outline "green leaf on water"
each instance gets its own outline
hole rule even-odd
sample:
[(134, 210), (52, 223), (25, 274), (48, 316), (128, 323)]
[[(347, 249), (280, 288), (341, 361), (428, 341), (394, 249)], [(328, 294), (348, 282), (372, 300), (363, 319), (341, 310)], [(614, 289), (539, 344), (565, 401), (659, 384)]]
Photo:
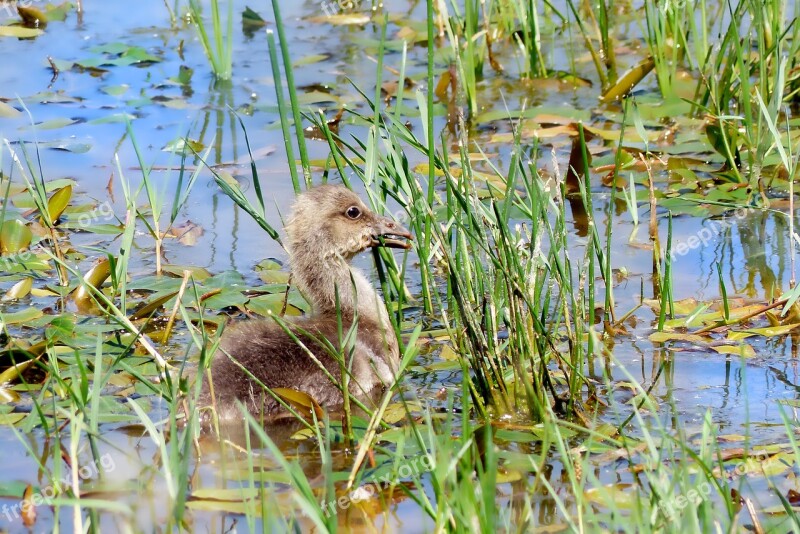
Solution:
[(165, 272), (181, 278), (183, 277), (183, 271), (187, 270), (191, 272), (193, 278), (197, 281), (202, 281), (212, 276), (207, 269), (201, 267), (177, 265), (163, 265), (161, 269)]
[(84, 310), (90, 309), (94, 303), (94, 292), (88, 287), (90, 286), (97, 289), (101, 288), (106, 279), (110, 276), (110, 263), (108, 258), (104, 257), (97, 262), (83, 277), (85, 283), (77, 287), (73, 294), (73, 299), (78, 308)]
[(179, 70), (178, 77), (170, 78), (170, 80), (183, 85), (190, 85), (192, 77), (194, 72), (192, 68), (184, 65), (180, 65)]
[(256, 29), (265, 26), (267, 23), (260, 15), (249, 7), (246, 7), (242, 14), (242, 25), (248, 29)]
[(45, 338), (51, 343), (58, 343), (56, 342), (66, 343), (70, 342), (74, 336), (75, 328), (75, 320), (73, 316), (61, 315), (52, 319), (45, 331)]
[(25, 413), (9, 413), (7, 414), (0, 414), (0, 425), (7, 426), (11, 426), (15, 425), (24, 419), (26, 415)]
[(134, 312), (130, 318), (133, 320), (148, 317), (156, 311), (164, 306), (164, 304), (173, 298), (178, 294), (178, 291), (174, 291), (166, 294), (156, 296), (156, 298), (152, 298), (149, 302)]
[(2, 298), (3, 301), (16, 300), (26, 297), (30, 293), (34, 279), (30, 277), (25, 277), (10, 288)]
[(208, 279), (203, 281), (203, 287), (209, 289), (228, 289), (238, 287), (244, 288), (246, 285), (244, 278), (239, 272), (233, 270), (229, 270), (215, 275)]
[[(283, 292), (265, 295), (261, 295), (249, 299), (245, 306), (248, 310), (261, 316), (265, 317), (271, 314), (279, 317), (284, 305), (285, 296)], [(302, 315), (302, 309), (294, 304), (298, 304), (291, 294), (286, 309), (285, 316), (298, 316)]]
[(119, 55), (124, 53), (131, 48), (131, 45), (119, 42), (113, 42), (95, 46), (89, 49), (90, 52), (98, 54), (106, 54)]
[(206, 145), (196, 140), (193, 140), (189, 138), (179, 137), (167, 143), (162, 149), (162, 151), (180, 154), (188, 147), (191, 151), (198, 152), (202, 152)]
[(117, 235), (123, 232), (125, 226), (119, 225), (107, 224), (85, 225), (79, 221), (71, 220), (59, 225), (59, 228), (64, 229), (76, 230), (103, 235)]
[(31, 126), (25, 126), (19, 129), (26, 130), (36, 129), (39, 130), (52, 130), (67, 127), (76, 124), (81, 121), (75, 119), (63, 117), (41, 122)]
[(43, 33), (43, 30), (35, 28), (29, 28), (21, 26), (0, 26), (0, 37), (32, 38), (37, 37)]
[(40, 317), (44, 316), (44, 311), (34, 307), (30, 307), (17, 312), (7, 313), (0, 313), (0, 322), (7, 324), (20, 324), (29, 322)]
[(68, 185), (59, 189), (52, 195), (48, 201), (48, 213), (52, 221), (53, 222), (57, 221), (68, 205), (72, 196), (72, 185)]
[(87, 124), (99, 124), (120, 123), (124, 123), (127, 121), (132, 121), (138, 118), (134, 115), (127, 113), (115, 113), (102, 117), (94, 119), (88, 121)]
[(306, 18), (309, 22), (318, 23), (322, 23), (334, 25), (364, 25), (370, 22), (371, 18), (367, 15), (359, 13), (336, 13), (338, 14), (314, 16)]
[(0, 229), (0, 252), (4, 255), (15, 254), (29, 247), (33, 236), (31, 231), (26, 224), (16, 219), (5, 221)]
[(45, 7), (46, 17), (49, 22), (63, 22), (66, 18), (68, 14), (74, 7), (72, 3), (68, 2), (64, 2), (58, 5), (48, 4)]
[(330, 59), (331, 55), (329, 54), (312, 54), (299, 59), (292, 63), (294, 67), (297, 67), (313, 64)]
[(101, 87), (100, 90), (105, 93), (111, 96), (120, 96), (124, 94), (129, 90), (130, 86), (127, 84), (119, 84), (121, 85), (107, 86)]
[(566, 106), (539, 106), (535, 107), (527, 108), (523, 111), (500, 109), (485, 112), (478, 114), (473, 121), (478, 124), (482, 124), (493, 121), (526, 118), (532, 118), (538, 115), (551, 115), (555, 117), (563, 117), (567, 123), (574, 122), (582, 122), (586, 123), (590, 122), (591, 114), (589, 110)]
[(68, 139), (66, 140), (61, 140), (42, 142), (38, 143), (40, 148), (47, 148), (53, 150), (82, 154), (87, 152), (92, 149), (92, 145), (87, 143), (77, 142)]
[(616, 84), (607, 90), (600, 99), (602, 103), (617, 100), (630, 92), (655, 66), (655, 62), (653, 58), (648, 56), (623, 75)]
[(222, 288), (218, 293), (211, 296), (203, 301), (203, 305), (207, 308), (215, 310), (232, 307), (239, 307), (244, 306), (248, 299), (241, 291), (228, 288)]

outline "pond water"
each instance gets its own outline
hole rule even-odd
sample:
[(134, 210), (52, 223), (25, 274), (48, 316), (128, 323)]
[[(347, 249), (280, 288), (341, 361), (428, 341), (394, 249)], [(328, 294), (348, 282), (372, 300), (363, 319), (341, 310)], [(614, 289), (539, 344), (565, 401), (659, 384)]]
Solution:
[[(37, 38), (0, 37), (0, 47), (6, 60), (0, 72), (0, 100), (23, 113), (0, 117), (0, 137), (7, 139), (0, 165), (14, 185), (23, 183), (11, 160), (12, 151), (22, 157), (22, 142), (30, 154), (38, 143), (41, 174), (49, 181), (72, 180), (74, 210), (65, 215), (82, 230), (70, 233), (70, 262), (78, 272), (86, 272), (104, 252), (118, 250), (124, 237), (101, 227), (124, 222), (126, 208), (123, 182), (134, 190), (142, 184), (142, 170), (125, 125), (126, 117), (168, 212), (179, 178), (180, 155), (166, 150), (185, 136), (209, 151), (207, 163), (235, 178), (253, 196), (248, 149), (234, 109), (243, 121), (264, 191), (268, 222), (279, 229), (294, 196), (279, 117), (264, 28), (245, 33), (240, 22), (245, 2), (234, 3), (233, 78), (229, 83), (214, 80), (195, 30), (179, 5), (174, 23), (164, 1), (144, 0), (131, 4), (85, 0), (81, 14), (70, 8), (64, 21), (50, 22)], [(800, 390), (796, 334), (748, 338), (748, 354), (721, 353), (689, 339), (666, 342), (650, 339), (659, 315), (639, 300), (653, 297), (653, 252), (649, 244), (647, 191), (640, 187), (638, 228), (624, 204), (603, 182), (601, 166), (614, 162), (613, 150), (597, 136), (589, 145), (593, 154), (592, 193), (596, 220), (605, 227), (608, 212), (613, 213), (611, 241), (617, 314), (634, 309), (625, 333), (612, 342), (613, 364), (595, 360), (588, 373), (601, 385), (608, 371), (615, 408), (637, 394), (623, 385), (633, 379), (648, 388), (660, 409), (648, 416), (696, 441), (708, 413), (721, 435), (747, 436), (751, 446), (788, 442), (782, 413), (794, 421)], [(25, 528), (13, 509), (28, 486), (44, 492), (50, 484), (39, 463), (53, 467), (74, 448), (87, 470), (81, 497), (114, 503), (98, 507), (100, 530), (150, 530), (169, 521), (175, 493), (163, 455), (129, 411), (100, 423), (98, 447), (92, 456), (85, 441), (74, 445), (66, 432), (56, 441), (52, 431), (35, 424), (30, 398), (39, 391), (16, 384), (1, 406), (0, 447), (5, 451), (0, 486), (0, 530), (19, 531)], [(691, 214), (691, 205), (672, 204), (673, 264), (674, 300), (718, 301), (721, 277), (734, 307), (766, 302), (788, 289), (792, 273), (787, 205), (771, 211), (756, 209), (740, 214), (713, 208)], [(525, 110), (528, 117), (547, 115), (566, 125), (578, 119), (600, 131), (616, 131), (622, 114), (620, 104), (599, 105), (592, 79), (592, 65), (578, 38), (544, 32), (543, 39), (553, 69), (580, 73), (572, 82), (545, 79), (520, 82), (513, 46), (499, 44), (494, 54), (507, 68), (504, 74), (488, 73), (478, 84), (482, 105), (468, 135), (503, 169), (511, 158), (503, 112)], [(332, 119), (342, 106), (368, 115), (369, 109), (354, 87), (372, 96), (375, 90), (380, 25), (373, 21), (362, 24), (326, 23), (326, 5), (308, 1), (280, 2), (302, 104)], [(223, 193), (204, 168), (174, 224), (194, 230), (187, 239), (165, 241), (163, 262), (179, 275), (184, 265), (203, 269), (223, 285), (254, 287), (268, 282), (256, 269), (265, 259), (286, 260), (285, 251)], [(416, 130), (422, 130), (414, 94), (426, 84), (425, 4), (392, 0), (374, 11), (390, 15), (383, 81), (396, 81), (402, 53), (399, 31), (416, 32), (408, 47), (407, 75), (413, 82), (399, 111)], [(242, 479), (225, 473), (225, 461), (241, 461), (234, 451), (222, 452), (212, 443), (201, 443), (202, 459), (193, 464), (193, 493), (202, 504), (187, 511), (184, 528), (217, 532), (254, 528), (233, 506), (214, 506), (198, 488), (236, 487)], [(461, 369), (441, 357), (439, 342), (426, 344), (404, 380), (403, 396), (443, 410), (442, 391), (461, 395)], [(433, 525), (412, 501), (399, 498), (381, 510), (349, 510), (338, 522), (355, 530), (426, 531)], [(672, 159), (690, 158), (699, 177), (720, 166), (721, 158), (705, 142), (701, 119), (689, 118), (683, 109), (677, 117), (673, 143), (659, 145)], [(156, 257), (153, 238), (142, 221), (138, 222), (130, 268), (130, 289), (143, 295), (155, 282)], [(574, 138), (546, 129), (539, 131), (537, 165), (546, 177), (567, 167)], [(0, 304), (0, 314), (13, 316), (33, 308), (74, 316), (78, 322), (88, 317), (51, 294), (35, 293)], [(167, 416), (165, 402), (131, 378), (108, 385), (114, 403), (132, 394), (156, 421)], [(315, 443), (288, 438), (295, 429), (272, 429), (285, 455), (299, 459), (311, 478), (321, 471)], [(661, 117), (669, 115), (655, 96), (656, 81), (648, 78), (635, 90), (649, 130), (660, 133)], [(70, 506), (39, 506), (32, 530), (46, 530), (56, 522), (70, 532), (78, 525)], [(639, 60), (639, 28), (629, 21), (617, 30), (625, 47), (618, 59), (626, 68)], [(10, 337), (37, 342), (48, 327), (39, 315), (26, 322), (4, 320)], [(195, 358), (187, 329), (180, 324), (162, 353), (177, 361)], [(563, 524), (544, 488), (534, 503), (540, 524)], [(630, 483), (636, 475), (611, 465), (597, 468), (600, 484)], [(581, 215), (576, 213), (569, 241), (576, 257), (582, 256), (588, 238)], [(783, 487), (766, 491), (766, 481), (752, 482), (758, 506), (774, 506)], [(569, 491), (556, 451), (547, 458), (555, 491)], [(339, 135), (363, 137), (367, 126), (347, 113), (339, 125)], [(311, 161), (324, 162), (330, 151), (326, 141), (307, 139)], [(448, 128), (443, 106), (434, 122), (453, 151), (458, 140)], [(20, 280), (19, 273), (0, 272), (0, 290), (4, 293)], [(599, 421), (618, 424), (630, 413), (603, 409)], [(53, 271), (34, 280), (34, 288), (52, 288), (58, 280)], [(10, 4), (1, 3), (0, 25), (18, 18)], [(502, 483), (500, 502), (513, 502), (514, 483)], [(407, 267), (407, 283), (412, 293), (419, 295), (419, 277)], [(355, 262), (377, 280), (371, 258), (365, 254)], [(348, 471), (352, 456), (337, 450), (337, 469)], [(274, 28), (270, 6), (250, 5)], [(658, 223), (663, 242), (667, 229), (666, 208), (660, 207)], [(5, 216), (23, 216), (29, 207), (11, 203)], [(680, 189), (658, 169), (658, 187)], [(524, 453), (529, 444), (502, 442), (501, 448)], [(277, 492), (277, 509), (292, 510), (291, 500)], [(150, 365), (144, 374), (156, 374), (145, 353), (130, 365)], [(119, 58), (147, 53), (148, 61), (129, 64)], [(409, 330), (420, 318), (416, 310), (408, 310)], [(395, 113), (397, 101), (387, 98), (386, 111)], [(314, 182), (322, 181), (322, 163), (314, 171)], [(146, 209), (147, 195), (140, 193), (137, 204)], [(278, 468), (265, 450), (264, 465)], [(189, 157), (190, 170), (201, 163)], [(69, 477), (67, 463), (58, 472)], [(408, 266), (418, 260), (412, 250)]]

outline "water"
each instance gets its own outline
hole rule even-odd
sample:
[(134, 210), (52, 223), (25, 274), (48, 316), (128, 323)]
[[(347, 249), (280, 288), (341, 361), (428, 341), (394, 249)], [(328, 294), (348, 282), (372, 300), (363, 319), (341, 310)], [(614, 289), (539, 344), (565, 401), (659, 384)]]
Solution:
[[(173, 28), (163, 2), (142, 0), (134, 6), (86, 0), (80, 21), (73, 10), (64, 22), (52, 22), (37, 39), (0, 38), (5, 63), (0, 75), (0, 98), (19, 109), (21, 99), (30, 114), (0, 119), (0, 133), (19, 152), (19, 141), (59, 145), (76, 151), (41, 149), (41, 171), (49, 181), (68, 177), (76, 182), (75, 202), (93, 206), (92, 223), (114, 223), (111, 212), (122, 218), (125, 210), (120, 179), (128, 180), (134, 189), (141, 184), (141, 172), (122, 118), (129, 114), (138, 143), (169, 208), (181, 158), (161, 150), (183, 134), (213, 148), (208, 158), (249, 188), (250, 170), (243, 135), (228, 108), (241, 114), (265, 189), (268, 222), (279, 229), (293, 197), (263, 30), (246, 37), (239, 24), (243, 3), (236, 3), (234, 30), (234, 80), (228, 84), (213, 81), (194, 29), (181, 18)], [(698, 432), (708, 411), (722, 434), (750, 434), (755, 445), (786, 441), (778, 401), (798, 400), (797, 336), (749, 339), (756, 356), (744, 359), (685, 343), (663, 345), (648, 340), (658, 316), (644, 306), (635, 312), (627, 334), (613, 340), (614, 363), (596, 362), (591, 374), (602, 384), (604, 366), (613, 385), (633, 378), (646, 386), (659, 377), (650, 394), (663, 409), (651, 417)], [(791, 272), (787, 223), (783, 215), (755, 210), (741, 218), (713, 219), (677, 215), (673, 222), (673, 244), (687, 243), (687, 252), (674, 261), (675, 300), (719, 298), (718, 263), (729, 294), (763, 302), (788, 289)], [(331, 119), (342, 104), (365, 114), (369, 111), (350, 83), (372, 95), (375, 89), (378, 25), (332, 26), (307, 19), (324, 14), (322, 5), (310, 1), (281, 3), (294, 62), (301, 63), (295, 74), (311, 109), (323, 108)], [(114, 499), (128, 509), (101, 512), (102, 529), (133, 525), (145, 530), (168, 521), (171, 489), (159, 450), (138, 425), (109, 421), (100, 426), (99, 455), (108, 459), (101, 482), (95, 471), (85, 478), (82, 494)], [(192, 247), (166, 241), (165, 263), (203, 267), (213, 274), (233, 270), (241, 273), (246, 284), (259, 285), (254, 266), (267, 257), (285, 261), (286, 253), (222, 193), (205, 170), (176, 220), (197, 222), (204, 230)], [(588, 123), (601, 127), (620, 110), (616, 104), (599, 110), (594, 88), (541, 82), (517, 83), (512, 65), (506, 78), (488, 74), (479, 84), (483, 102), (494, 103), (479, 112), (530, 109), (554, 115), (585, 112)], [(612, 235), (613, 267), (624, 270), (614, 290), (619, 315), (637, 306), (643, 286), (647, 297), (652, 295), (652, 254), (647, 245), (647, 202), (639, 200), (640, 224), (636, 234), (625, 206), (617, 201)], [(45, 490), (49, 481), (40, 474), (38, 462), (52, 466), (56, 436), (39, 428), (0, 426), (0, 447), (6, 453), (0, 484), (0, 505), (15, 506), (27, 484)], [(440, 390), (459, 393), (461, 379), (458, 369), (435, 370), (441, 360), (437, 343), (423, 350), (405, 382), (405, 394), (444, 408)], [(115, 43), (138, 46), (161, 60), (146, 66), (109, 66), (101, 72), (62, 69), (55, 78), (46, 58), (70, 62), (105, 56), (96, 48)], [(384, 513), (351, 510), (339, 520), (357, 530), (376, 522), (378, 528), (415, 532), (430, 528), (413, 502), (399, 500)], [(473, 124), (470, 136), (504, 169), (510, 160), (507, 144), (492, 141), (492, 135), (509, 131), (508, 125), (499, 121)], [(592, 68), (579, 45), (546, 33), (545, 40), (556, 67), (567, 70), (574, 59), (588, 79)], [(120, 237), (87, 232), (71, 235), (72, 245), (87, 256), (74, 262), (85, 273), (100, 249), (117, 250)], [(393, 2), (385, 7), (392, 15), (389, 40), (405, 27), (423, 32), (424, 4)], [(243, 516), (204, 510), (190, 510), (192, 528), (216, 531), (247, 527)], [(154, 274), (154, 244), (140, 222), (131, 274), (136, 278)], [(193, 487), (220, 487), (220, 455), (210, 443), (197, 467)], [(406, 105), (411, 110), (415, 91), (424, 84), (425, 48), (418, 44), (408, 48), (408, 76), (418, 84), (406, 91)], [(310, 474), (318, 470), (315, 446), (282, 438), (283, 452), (299, 458)], [(540, 141), (553, 147), (561, 172), (565, 171), (572, 141), (564, 134)], [(604, 225), (610, 193), (595, 181), (595, 220)], [(22, 303), (0, 304), (3, 314), (32, 306), (53, 306), (53, 298), (34, 296)], [(155, 418), (165, 416), (164, 402), (141, 391), (139, 399)], [(188, 337), (181, 327), (169, 347), (170, 355), (183, 359)], [(22, 527), (11, 508), (0, 508), (0, 527), (17, 531)], [(609, 145), (593, 142), (595, 166), (614, 160)], [(366, 128), (346, 114), (339, 134), (362, 136)], [(322, 160), (329, 154), (326, 142), (308, 140), (311, 159)], [(580, 258), (586, 235), (578, 219), (571, 240)], [(56, 521), (49, 507), (39, 506), (36, 529)], [(398, 69), (400, 50), (393, 40), (386, 57), (386, 65)], [(546, 175), (555, 171), (548, 148), (536, 163)], [(542, 495), (540, 521), (555, 521), (550, 501)], [(64, 507), (58, 520), (63, 530), (72, 530), (71, 508)], [(189, 85), (174, 82), (182, 66), (194, 70)], [(609, 409), (599, 414), (602, 420), (619, 423), (620, 415)], [(638, 89), (645, 100), (656, 86), (652, 79)], [(685, 141), (703, 137), (696, 129), (680, 130)], [(556, 485), (561, 464), (555, 454), (550, 461)], [(621, 387), (612, 392), (619, 401), (634, 396)], [(59, 434), (62, 447), (69, 448), (69, 427)], [(0, 289), (6, 291), (17, 279), (2, 276)], [(364, 256), (356, 264), (372, 273), (370, 257)], [(601, 482), (617, 480), (614, 470), (601, 473)], [(336, 458), (345, 470), (351, 457), (337, 452)], [(514, 50), (501, 48), (494, 53), (506, 61)], [(93, 464), (85, 446), (80, 455), (84, 466)], [(415, 111), (408, 112), (408, 120), (421, 131)], [(8, 152), (4, 147), (3, 172), (10, 172)], [(444, 116), (437, 116), (437, 131), (445, 129)], [(412, 272), (408, 281), (412, 289), (420, 290)], [(662, 241), (666, 233), (666, 220), (659, 220)], [(383, 80), (398, 78), (387, 68)], [(454, 153), (454, 136), (444, 135)], [(269, 20), (269, 12), (260, 5), (257, 10)], [(691, 246), (693, 235), (706, 242)], [(2, 5), (0, 21), (8, 18)]]

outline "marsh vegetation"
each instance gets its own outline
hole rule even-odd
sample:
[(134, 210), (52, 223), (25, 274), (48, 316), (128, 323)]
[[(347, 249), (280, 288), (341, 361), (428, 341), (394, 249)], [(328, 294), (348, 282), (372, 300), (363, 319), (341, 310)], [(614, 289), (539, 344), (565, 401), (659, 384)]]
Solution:
[[(800, 6), (782, 0), (357, 2), (141, 1), (134, 7), (113, 3), (0, 3), (0, 47), (8, 59), (0, 73), (0, 441), (6, 454), (0, 484), (0, 529), (69, 531), (268, 530), (735, 532), (799, 531), (798, 441), (800, 310), (795, 253), (798, 243), (794, 185), (800, 163)], [(202, 429), (199, 399), (205, 372), (229, 321), (271, 317), (278, 322), (311, 312), (285, 264), (283, 221), (296, 194), (323, 183), (341, 183), (357, 192), (371, 210), (397, 220), (415, 236), (410, 251), (374, 250), (355, 259), (384, 297), (400, 348), (402, 374), (379, 395), (329, 410), (304, 391), (271, 391), (293, 417), (274, 425), (245, 410), (236, 422)], [(346, 370), (354, 330), (329, 349)]]

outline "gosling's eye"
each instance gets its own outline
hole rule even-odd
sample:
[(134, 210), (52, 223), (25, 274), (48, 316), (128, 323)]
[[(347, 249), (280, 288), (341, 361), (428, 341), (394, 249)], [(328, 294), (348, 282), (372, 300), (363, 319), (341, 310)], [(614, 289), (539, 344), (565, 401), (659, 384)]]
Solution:
[(347, 209), (345, 213), (347, 217), (354, 220), (359, 218), (360, 217), (362, 213), (359, 207), (355, 206), (351, 206), (351, 207)]

